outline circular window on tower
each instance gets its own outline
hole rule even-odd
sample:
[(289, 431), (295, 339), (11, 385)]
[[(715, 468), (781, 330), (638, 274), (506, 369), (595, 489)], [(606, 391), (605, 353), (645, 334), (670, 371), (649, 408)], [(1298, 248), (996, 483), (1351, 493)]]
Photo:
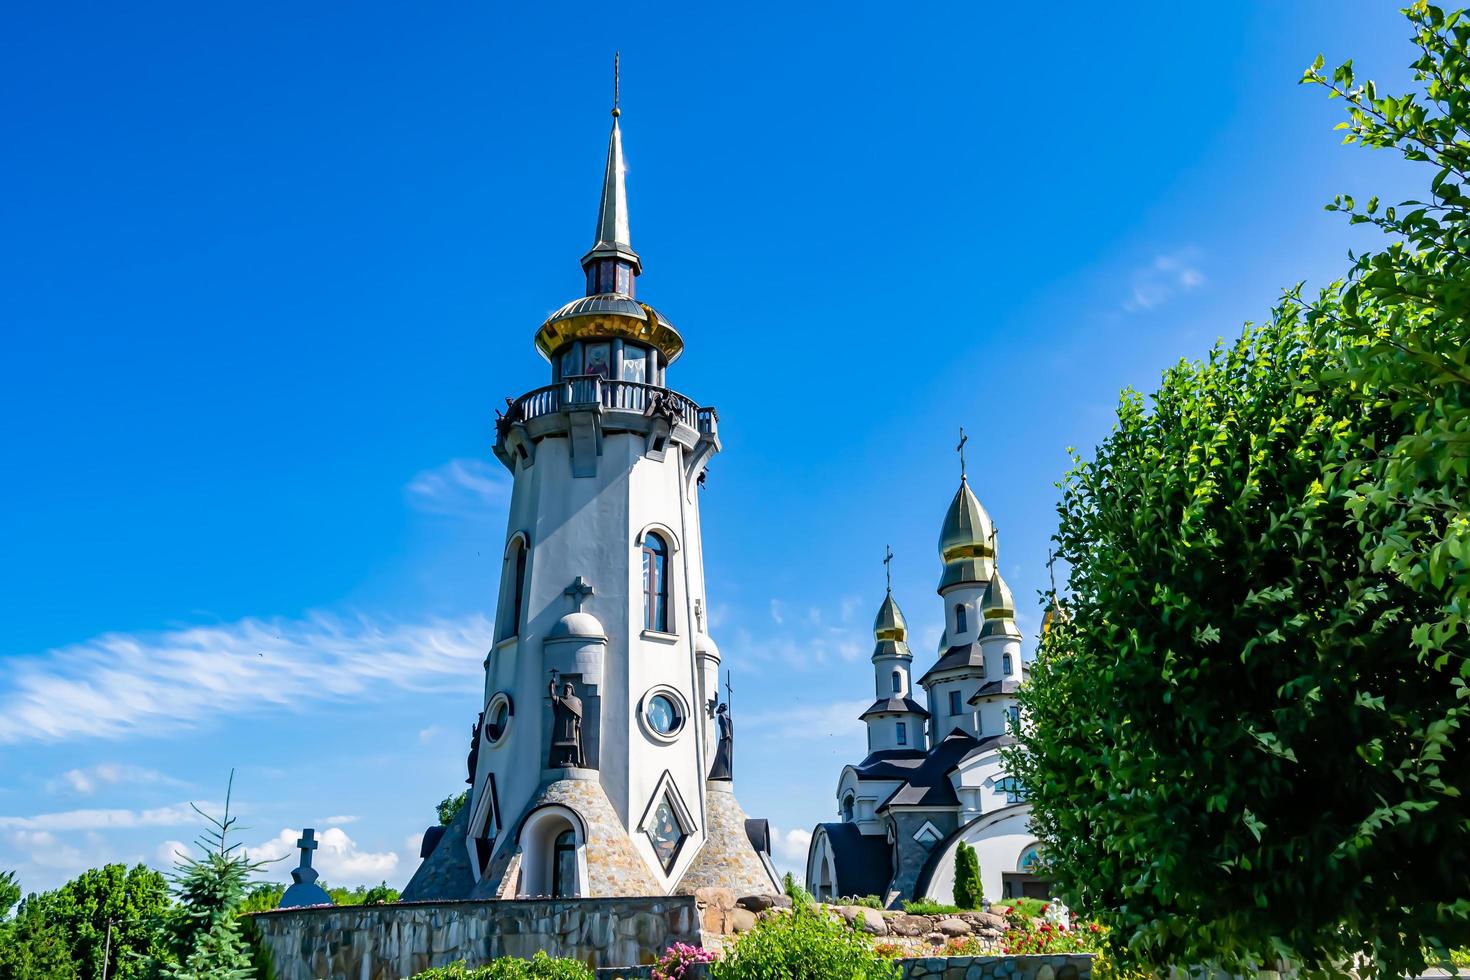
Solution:
[(671, 742), (678, 736), (684, 726), (689, 714), (685, 699), (672, 687), (660, 686), (649, 690), (643, 697), (639, 710), (640, 721), (648, 735), (659, 741)]
[(513, 708), (509, 695), (502, 692), (494, 695), (486, 712), (484, 727), (484, 735), (488, 744), (494, 745), (500, 742), (507, 731), (513, 717)]

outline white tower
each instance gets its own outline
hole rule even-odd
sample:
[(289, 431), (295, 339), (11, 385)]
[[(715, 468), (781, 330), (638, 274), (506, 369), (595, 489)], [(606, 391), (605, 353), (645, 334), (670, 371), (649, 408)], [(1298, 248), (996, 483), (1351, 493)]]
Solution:
[[(700, 479), (719, 446), (717, 413), (666, 387), (667, 372), (683, 351), (683, 339), (667, 318), (634, 297), (641, 261), (631, 247), (621, 137), (615, 106), (593, 248), (582, 259), (587, 294), (554, 312), (535, 333), (535, 346), (551, 365), (550, 383), (511, 401), (497, 423), (496, 456), (514, 476), (493, 647), (485, 661), (484, 711), (471, 754), (473, 789), (463, 818), (444, 833), (444, 844), (468, 858), (469, 897), (661, 895), (719, 883), (744, 894), (769, 893), (778, 887), (763, 845), (763, 822), (746, 820), (734, 799), (726, 766), (711, 777), (718, 746), (719, 650), (709, 636), (698, 500)], [(456, 872), (438, 866), (452, 859), (436, 846), (404, 897), (454, 897)]]
[[(907, 625), (892, 594), (891, 585), (876, 617), (874, 625), (875, 648), (871, 658), (874, 670), (875, 702), (861, 716), (868, 729), (868, 753), (900, 750), (921, 753), (927, 748), (925, 725), (929, 713), (913, 698), (911, 673), (912, 655), (907, 644)], [(891, 559), (891, 553), (885, 560), (885, 566)]]

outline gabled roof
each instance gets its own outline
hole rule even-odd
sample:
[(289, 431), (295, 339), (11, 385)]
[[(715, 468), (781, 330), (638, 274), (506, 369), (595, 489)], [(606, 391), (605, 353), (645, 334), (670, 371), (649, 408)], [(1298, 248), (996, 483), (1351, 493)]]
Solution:
[(948, 776), (962, 759), (983, 743), (957, 728), (944, 738), (931, 750), (918, 767), (911, 771), (904, 783), (878, 807), (878, 811), (891, 806), (956, 806), (959, 802)]
[(899, 713), (914, 714), (926, 717), (930, 714), (922, 705), (908, 697), (895, 697), (876, 701), (859, 718), (864, 719), (872, 715), (888, 713)]
[(839, 895), (863, 896), (886, 894), (892, 870), (891, 848), (884, 834), (864, 835), (855, 823), (821, 823), (818, 828), (825, 831), (833, 853), (837, 874), (836, 889)]
[(1008, 695), (1017, 692), (1021, 686), (1019, 681), (1010, 679), (991, 681), (983, 685), (967, 700), (967, 704), (977, 704), (982, 698), (997, 695)]
[(972, 669), (983, 671), (984, 661), (982, 649), (978, 641), (965, 644), (961, 644), (949, 647), (938, 660), (920, 679), (920, 685), (926, 685), (931, 678), (940, 673), (953, 670)]
[(872, 752), (863, 761), (852, 767), (859, 780), (906, 780), (927, 759), (927, 752), (917, 749), (890, 749)]

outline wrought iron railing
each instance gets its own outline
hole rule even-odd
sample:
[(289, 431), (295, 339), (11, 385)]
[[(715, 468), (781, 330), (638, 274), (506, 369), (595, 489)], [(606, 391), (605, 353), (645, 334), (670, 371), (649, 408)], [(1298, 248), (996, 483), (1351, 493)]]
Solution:
[(581, 406), (599, 405), (606, 409), (634, 412), (642, 414), (661, 408), (672, 412), (678, 420), (702, 433), (714, 433), (719, 418), (713, 408), (701, 407), (683, 395), (661, 386), (637, 382), (612, 380), (593, 375), (567, 377), (559, 382), (532, 391), (515, 400), (512, 419), (527, 420)]

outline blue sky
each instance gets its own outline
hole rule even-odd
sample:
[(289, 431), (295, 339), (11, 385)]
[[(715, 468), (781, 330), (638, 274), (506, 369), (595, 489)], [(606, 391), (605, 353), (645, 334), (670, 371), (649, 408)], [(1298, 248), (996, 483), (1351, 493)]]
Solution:
[(737, 789), (748, 812), (773, 820), (783, 866), (798, 864), (808, 827), (832, 816), (838, 769), (864, 751), (857, 714), (871, 694), (871, 618), (882, 596), (885, 543), (921, 671), (939, 635), (937, 528), (957, 482), (957, 426), (969, 430), (971, 481), (1000, 529), (1001, 562), (1032, 633), (1066, 447), (1096, 445), (1124, 385), (1150, 389), (1165, 366), (1264, 316), (1282, 285), (1333, 278), (1368, 235), (1321, 210), (1333, 193), (1414, 197), (1422, 176), (1387, 155), (1339, 147), (1340, 105), (1295, 81), (1319, 51), (1392, 89), (1406, 84), (1409, 34), (1393, 3), (1333, 2), (1245, 5), (883, 5), (485, 4), (11, 6), (0, 31), (6, 218), (0, 225), (0, 459), (0, 863), (40, 889), (106, 860), (159, 862), (198, 831), (187, 802), (218, 803), (232, 767), (248, 844), (272, 854), (305, 823), (327, 831), (318, 863), (332, 883), (406, 882), (435, 801), (461, 788), (504, 532), (505, 476), (490, 454), (495, 407), (549, 378), (530, 340), (546, 313), (579, 294), (605, 147), (612, 50), (620, 47), (633, 238), (645, 264), (639, 292), (681, 327), (689, 344), (669, 383), (720, 412), (723, 445), (702, 498), (712, 624), (736, 683)]

